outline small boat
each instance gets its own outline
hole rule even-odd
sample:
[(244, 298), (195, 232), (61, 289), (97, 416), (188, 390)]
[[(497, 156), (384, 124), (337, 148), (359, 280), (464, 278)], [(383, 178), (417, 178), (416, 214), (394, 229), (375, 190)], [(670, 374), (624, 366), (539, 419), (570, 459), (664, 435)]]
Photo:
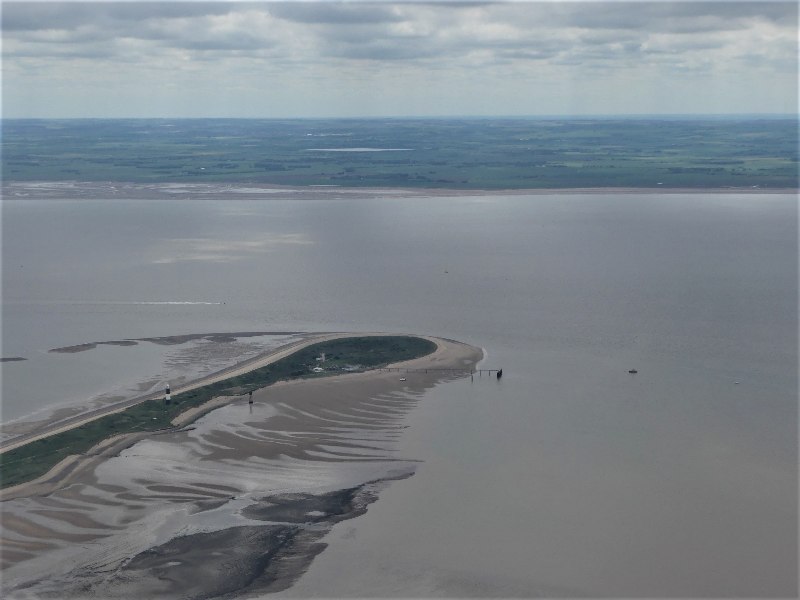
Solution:
[(635, 369), (631, 369), (627, 372), (630, 374), (635, 374), (639, 372)]
[(400, 381), (406, 381), (406, 378), (402, 377), (404, 378), (400, 378)]

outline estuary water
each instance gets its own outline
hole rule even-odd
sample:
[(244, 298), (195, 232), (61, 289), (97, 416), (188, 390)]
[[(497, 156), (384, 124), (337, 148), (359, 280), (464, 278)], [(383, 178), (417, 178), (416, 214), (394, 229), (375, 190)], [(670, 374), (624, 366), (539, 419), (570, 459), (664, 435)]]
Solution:
[[(119, 195), (81, 199), (36, 196), (33, 187), (8, 190), (2, 204), (2, 355), (28, 360), (2, 363), (4, 424), (47, 410), (156, 388), (161, 382), (253, 355), (305, 331), (379, 331), (441, 335), (485, 348), (485, 367), (505, 369), (502, 380), (460, 380), (430, 389), (408, 417), (402, 456), (421, 461), (415, 476), (390, 485), (362, 517), (336, 525), (324, 541), (329, 545), (286, 596), (788, 597), (797, 595), (797, 198), (788, 194), (407, 195), (328, 190), (132, 200)], [(78, 353), (50, 353), (50, 349), (83, 344), (214, 332), (282, 332), (233, 340), (200, 338), (181, 344), (101, 345)]]

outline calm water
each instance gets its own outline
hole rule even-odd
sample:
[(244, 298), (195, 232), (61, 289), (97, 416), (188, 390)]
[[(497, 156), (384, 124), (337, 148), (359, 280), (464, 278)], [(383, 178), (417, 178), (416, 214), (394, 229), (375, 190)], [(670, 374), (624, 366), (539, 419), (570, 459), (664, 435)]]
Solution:
[(505, 368), (501, 382), (460, 382), (436, 388), (410, 417), (403, 454), (424, 460), (415, 477), (393, 484), (363, 517), (337, 525), (328, 547), (289, 595), (370, 596), (793, 596), (797, 585), (797, 203), (792, 195), (581, 195), (366, 199), (325, 194), (307, 199), (204, 201), (3, 201), (3, 356), (24, 356), (29, 361), (3, 364), (3, 420), (13, 419), (59, 401), (78, 400), (128, 381), (147, 381), (171, 355), (158, 346), (104, 347), (78, 354), (48, 355), (48, 348), (94, 341), (216, 331), (367, 330), (432, 333), (485, 347), (487, 366)]

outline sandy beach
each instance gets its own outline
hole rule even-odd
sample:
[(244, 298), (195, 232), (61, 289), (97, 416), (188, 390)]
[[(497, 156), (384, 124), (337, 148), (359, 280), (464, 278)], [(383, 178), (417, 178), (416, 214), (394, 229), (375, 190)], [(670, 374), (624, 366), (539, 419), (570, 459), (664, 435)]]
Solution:
[[(5, 494), (0, 517), (4, 598), (53, 598), (212, 597), (270, 592), (289, 588), (326, 546), (321, 540), (335, 523), (362, 514), (387, 484), (413, 475), (417, 463), (413, 456), (397, 456), (396, 443), (405, 428), (404, 418), (427, 389), (466, 373), (369, 371), (319, 379), (281, 383), (256, 391), (252, 407), (245, 398), (223, 399), (179, 420), (175, 431), (106, 440), (82, 457), (60, 465), (57, 471)], [(398, 365), (410, 368), (472, 368), (482, 357), (482, 350), (450, 340), (429, 337), (438, 345), (434, 354)], [(297, 348), (293, 347), (270, 354), (272, 360)]]

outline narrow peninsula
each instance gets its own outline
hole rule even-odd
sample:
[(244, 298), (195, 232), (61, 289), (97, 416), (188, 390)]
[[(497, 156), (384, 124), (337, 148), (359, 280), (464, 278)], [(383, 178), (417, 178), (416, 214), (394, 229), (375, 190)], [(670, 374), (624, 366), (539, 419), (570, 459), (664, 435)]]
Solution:
[(175, 390), (168, 404), (161, 398), (150, 398), (120, 410), (116, 407), (110, 407), (89, 415), (85, 415), (75, 423), (31, 436), (20, 444), (13, 441), (0, 451), (0, 487), (4, 489), (34, 480), (40, 477), (70, 457), (119, 446), (124, 447), (144, 436), (180, 429), (229, 399), (240, 397), (277, 382), (322, 377), (369, 370), (430, 355), (438, 346), (432, 339), (405, 335), (366, 335), (328, 334), (275, 350), (258, 359)]

